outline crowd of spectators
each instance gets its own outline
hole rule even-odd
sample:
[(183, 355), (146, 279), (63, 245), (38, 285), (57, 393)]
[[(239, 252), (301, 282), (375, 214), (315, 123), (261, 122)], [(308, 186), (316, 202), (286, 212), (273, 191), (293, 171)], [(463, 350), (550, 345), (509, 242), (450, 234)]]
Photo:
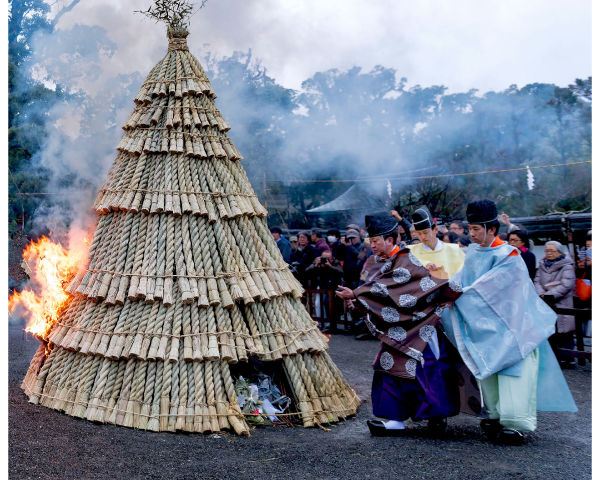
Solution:
[[(270, 228), (285, 261), (290, 264), (292, 272), (305, 288), (333, 290), (342, 285), (355, 290), (364, 280), (364, 268), (367, 260), (373, 253), (365, 230), (355, 224), (348, 224), (344, 235), (337, 229), (331, 229), (326, 232), (317, 228), (300, 232), (297, 237), (293, 236), (288, 240), (283, 237), (281, 229), (277, 227)], [(539, 295), (549, 305), (566, 308), (590, 306), (577, 297), (575, 287), (577, 277), (591, 286), (592, 247), (590, 230), (587, 237), (585, 247), (579, 248), (577, 262), (572, 258), (567, 247), (556, 241), (546, 242), (543, 258), (538, 262), (532, 250), (534, 245), (527, 232), (522, 226), (512, 224), (508, 215), (503, 213), (498, 219), (506, 228), (506, 232), (498, 236), (518, 250)], [(574, 345), (575, 320), (573, 316), (560, 314), (557, 321), (555, 334), (550, 338), (550, 342), (563, 368), (569, 368), (575, 365), (574, 358), (561, 355), (558, 349), (572, 349)], [(445, 225), (438, 225), (438, 238), (446, 243), (457, 243), (465, 253), (472, 242), (465, 228), (465, 222), (458, 217)], [(414, 226), (395, 211), (390, 212), (399, 222), (397, 244), (402, 248), (420, 241)], [(361, 337), (368, 336), (360, 328), (354, 331)], [(335, 315), (339, 315), (343, 306), (337, 305)], [(360, 320), (355, 318), (355, 324), (360, 325)], [(335, 324), (330, 328), (335, 330)]]

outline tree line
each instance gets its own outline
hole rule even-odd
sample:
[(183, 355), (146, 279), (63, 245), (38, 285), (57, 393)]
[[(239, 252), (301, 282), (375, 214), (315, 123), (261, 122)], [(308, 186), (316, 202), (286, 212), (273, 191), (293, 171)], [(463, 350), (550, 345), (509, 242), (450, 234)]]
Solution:
[[(393, 69), (379, 66), (366, 73), (359, 66), (346, 70), (333, 69), (313, 75), (297, 91), (280, 86), (250, 51), (217, 58), (210, 53), (191, 52), (200, 58), (218, 96), (216, 103), (232, 127), (229, 134), (245, 158), (243, 164), (260, 198), (268, 188), (269, 195), (287, 194), (292, 211), (289, 215), (290, 228), (301, 228), (311, 223), (305, 212), (346, 192), (351, 184), (303, 182), (297, 180), (322, 180), (378, 178), (382, 181), (362, 185), (374, 195), (386, 198), (387, 204), (405, 214), (418, 204), (427, 203), (437, 217), (451, 218), (462, 213), (471, 198), (490, 197), (512, 216), (540, 215), (556, 211), (582, 210), (591, 207), (591, 164), (533, 170), (533, 186), (526, 171), (457, 177), (457, 174), (579, 162), (591, 160), (591, 78), (577, 79), (568, 86), (534, 83), (518, 88), (515, 84), (500, 92), (448, 93), (446, 86), (412, 86)], [(57, 136), (48, 113), (59, 104), (81, 113), (82, 135), (95, 132), (103, 135), (102, 147), (109, 155), (119, 126), (113, 123), (117, 108), (134, 109), (131, 100), (147, 71), (113, 81), (111, 91), (118, 91), (119, 82), (128, 86), (100, 104), (72, 86), (59, 63), (49, 62), (43, 74), (32, 69), (36, 35), (46, 35), (49, 42), (57, 40), (56, 52), (67, 35), (74, 59), (79, 53), (77, 45), (92, 37), (100, 40), (85, 44), (86, 53), (116, 49), (107, 36), (91, 27), (76, 26), (69, 32), (55, 31), (56, 19), (48, 20), (49, 5), (41, 0), (12, 0), (9, 8), (9, 230), (15, 230), (17, 215), (33, 218), (35, 212), (61, 202), (57, 197), (23, 196), (18, 192), (44, 192), (49, 185), (82, 189), (97, 187), (77, 171), (67, 168), (59, 174), (37, 160)], [(56, 157), (83, 145), (63, 136)], [(414, 180), (392, 180), (389, 196), (386, 178), (445, 175), (449, 177)], [(92, 74), (99, 65), (88, 59), (92, 66), (77, 69)]]

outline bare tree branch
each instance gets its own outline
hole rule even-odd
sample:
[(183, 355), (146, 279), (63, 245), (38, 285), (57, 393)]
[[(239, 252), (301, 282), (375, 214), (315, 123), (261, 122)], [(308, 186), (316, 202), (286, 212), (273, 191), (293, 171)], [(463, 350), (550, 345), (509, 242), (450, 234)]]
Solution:
[[(51, 23), (51, 27), (54, 32), (54, 28), (55, 29), (58, 22), (62, 16), (66, 13), (70, 12), (80, 1), (81, 0), (74, 0), (67, 6), (62, 8), (53, 19)], [(58, 5), (58, 1), (56, 1), (56, 2), (51, 5)]]
[(189, 19), (202, 8), (203, 8), (208, 0), (202, 0), (198, 8), (194, 12), (195, 3), (190, 3), (189, 0), (154, 0), (154, 6), (144, 11), (134, 11), (134, 13), (140, 13), (146, 17), (155, 19), (157, 24), (160, 20), (166, 24), (168, 28), (175, 31), (181, 30), (185, 30), (189, 23)]

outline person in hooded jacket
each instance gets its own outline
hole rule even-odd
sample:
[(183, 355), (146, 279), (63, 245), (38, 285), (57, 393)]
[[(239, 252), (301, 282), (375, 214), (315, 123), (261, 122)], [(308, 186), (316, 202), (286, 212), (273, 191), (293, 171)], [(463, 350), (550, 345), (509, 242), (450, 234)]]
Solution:
[[(548, 241), (545, 246), (545, 257), (540, 261), (538, 269), (534, 279), (534, 284), (537, 292), (546, 303), (558, 307), (573, 308), (573, 297), (576, 279), (573, 259), (569, 256), (567, 247), (556, 241)], [(556, 333), (550, 337), (549, 341), (562, 368), (572, 368), (576, 365), (574, 358), (562, 355), (558, 352), (558, 348), (574, 349), (573, 334), (575, 327), (575, 316), (559, 314), (556, 323)]]

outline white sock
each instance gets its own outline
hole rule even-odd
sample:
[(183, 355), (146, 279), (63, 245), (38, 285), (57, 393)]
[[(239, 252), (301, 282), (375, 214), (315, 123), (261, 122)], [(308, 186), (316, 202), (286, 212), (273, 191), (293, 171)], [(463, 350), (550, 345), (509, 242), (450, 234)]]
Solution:
[(405, 429), (405, 424), (401, 421), (390, 420), (386, 422), (384, 422), (384, 425), (386, 429)]

